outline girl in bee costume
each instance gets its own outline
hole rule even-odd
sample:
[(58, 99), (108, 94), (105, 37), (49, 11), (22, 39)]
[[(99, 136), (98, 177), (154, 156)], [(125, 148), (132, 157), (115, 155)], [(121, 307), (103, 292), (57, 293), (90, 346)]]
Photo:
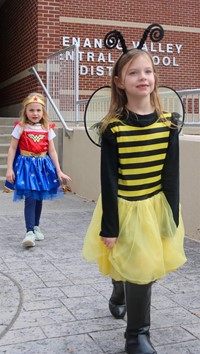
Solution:
[(179, 207), (179, 148), (177, 123), (175, 114), (163, 112), (158, 95), (158, 80), (152, 59), (148, 52), (141, 50), (149, 32), (152, 37), (155, 32), (155, 40), (160, 40), (164, 34), (161, 25), (151, 25), (146, 31), (137, 49), (127, 50), (122, 34), (117, 31), (109, 32), (105, 39), (106, 46), (113, 48), (120, 40), (123, 53), (114, 65), (111, 82), (111, 98), (110, 109), (101, 126), (101, 194), (96, 207), (84, 242), (83, 255), (89, 261), (98, 263), (102, 275), (110, 275), (114, 282), (124, 282), (127, 313), (127, 326), (125, 334), (126, 341), (125, 350), (127, 354), (153, 354), (157, 353), (150, 340), (150, 315), (151, 293), (152, 284), (168, 273), (177, 269), (186, 262), (183, 246), (184, 240), (184, 229)]
[(7, 171), (6, 176), (7, 184), (14, 189), (14, 202), (25, 198), (25, 205), (24, 212), (26, 228), (26, 234), (22, 244), (26, 247), (35, 246), (35, 240), (43, 240), (44, 236), (39, 227), (39, 223), (42, 209), (42, 203), (43, 199), (53, 199), (64, 194), (60, 187), (60, 183), (63, 179), (70, 180), (70, 177), (64, 174), (61, 170), (59, 165), (58, 158), (53, 141), (55, 134), (53, 130), (53, 125), (48, 123), (48, 116), (45, 107), (45, 99), (43, 95), (37, 93), (33, 93), (26, 97), (23, 102), (22, 116), (21, 122), (16, 122), (15, 127), (12, 133), (12, 137), (10, 147), (8, 153)]

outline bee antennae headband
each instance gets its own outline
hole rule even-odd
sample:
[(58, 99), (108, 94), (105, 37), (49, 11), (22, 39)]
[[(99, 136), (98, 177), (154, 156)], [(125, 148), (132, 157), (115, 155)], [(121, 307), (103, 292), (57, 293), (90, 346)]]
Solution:
[[(144, 31), (143, 36), (140, 41), (138, 47), (137, 45), (137, 49), (142, 49), (147, 38), (150, 34), (150, 38), (153, 42), (157, 42), (161, 40), (164, 36), (164, 30), (162, 26), (158, 24), (150, 24), (152, 25), (148, 26), (146, 30)], [(127, 53), (128, 51), (125, 41), (122, 35), (119, 31), (115, 30), (108, 32), (104, 39), (104, 44), (106, 48), (111, 49), (115, 48), (117, 45), (120, 40), (120, 42), (122, 48), (123, 54)]]
[(119, 31), (115, 30), (114, 30), (107, 33), (104, 39), (104, 44), (107, 49), (111, 49), (115, 48), (118, 44), (119, 40), (124, 54), (127, 53), (128, 50), (124, 39), (122, 35)]
[(164, 36), (164, 30), (162, 26), (158, 24), (153, 24), (149, 26), (148, 26), (146, 30), (144, 32), (142, 39), (141, 39), (137, 48), (138, 49), (142, 49), (145, 42), (149, 34), (150, 36), (151, 41), (156, 42), (158, 42), (162, 40)]

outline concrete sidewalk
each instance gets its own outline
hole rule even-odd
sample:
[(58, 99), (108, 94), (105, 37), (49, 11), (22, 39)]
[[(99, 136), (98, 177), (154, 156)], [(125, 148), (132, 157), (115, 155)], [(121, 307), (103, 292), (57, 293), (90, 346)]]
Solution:
[[(89, 264), (82, 258), (81, 253), (84, 236), (92, 215), (95, 204), (87, 201), (71, 193), (66, 194), (63, 199), (44, 203), (41, 226), (46, 236), (45, 240), (37, 243), (35, 248), (24, 249), (21, 243), (24, 236), (23, 202), (12, 203), (12, 194), (0, 193), (0, 354), (68, 354), (99, 354), (104, 353), (115, 354), (124, 353), (124, 332), (126, 324), (126, 320), (115, 320), (110, 314), (108, 308), (108, 301), (112, 288), (110, 279), (104, 278), (100, 275), (96, 266)], [(153, 285), (152, 306), (152, 328), (151, 332), (152, 340), (159, 354), (200, 354), (200, 243), (186, 238), (185, 245), (188, 262), (179, 270), (167, 276)]]

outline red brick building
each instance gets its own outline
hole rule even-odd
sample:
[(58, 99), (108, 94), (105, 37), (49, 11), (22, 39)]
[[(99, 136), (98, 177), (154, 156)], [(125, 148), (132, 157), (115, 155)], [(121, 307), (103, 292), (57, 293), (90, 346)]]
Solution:
[(35, 66), (43, 80), (46, 81), (46, 57), (57, 51), (76, 42), (80, 44), (80, 58), (79, 95), (93, 90), (102, 85), (109, 84), (110, 80), (109, 74), (114, 60), (118, 57), (120, 52), (116, 50), (110, 52), (103, 47), (102, 42), (105, 34), (113, 29), (118, 29), (124, 36), (128, 47), (135, 45), (142, 35), (145, 28), (152, 23), (161, 23), (165, 30), (164, 39), (158, 44), (147, 39), (146, 45), (153, 57), (158, 70), (161, 85), (167, 85), (177, 89), (191, 89), (200, 87), (199, 45), (200, 41), (200, 13), (199, 0), (154, 0), (150, 2), (143, 0), (129, 0), (125, 1), (117, 0), (104, 1), (94, 0), (80, 0), (76, 1), (60, 0), (0, 0), (0, 115), (14, 115), (18, 112), (20, 103), (27, 94), (33, 91), (42, 91), (36, 79), (29, 71), (30, 67)]

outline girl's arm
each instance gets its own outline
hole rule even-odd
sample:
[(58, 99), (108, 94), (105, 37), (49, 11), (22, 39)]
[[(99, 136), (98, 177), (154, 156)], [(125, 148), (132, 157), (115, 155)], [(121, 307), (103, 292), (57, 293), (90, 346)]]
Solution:
[(114, 138), (112, 134), (108, 128), (106, 132), (102, 137), (101, 150), (101, 184), (102, 206), (103, 212), (102, 216), (101, 229), (100, 236), (102, 236), (102, 241), (110, 248), (118, 236), (119, 229), (118, 212), (118, 155), (117, 146)]
[(15, 177), (15, 175), (13, 169), (13, 163), (15, 156), (19, 141), (19, 140), (13, 137), (12, 136), (10, 146), (8, 151), (7, 164), (6, 180), (11, 183), (14, 183)]
[(67, 180), (71, 181), (71, 178), (67, 175), (62, 172), (60, 166), (58, 159), (58, 157), (53, 140), (50, 140), (49, 142), (49, 146), (48, 151), (49, 155), (55, 166), (59, 181), (60, 181), (62, 184), (63, 180)]
[(170, 140), (166, 158), (164, 164), (162, 175), (162, 185), (163, 191), (170, 206), (172, 211), (174, 221), (178, 228), (179, 222), (179, 139), (178, 130), (172, 129), (170, 133)]

